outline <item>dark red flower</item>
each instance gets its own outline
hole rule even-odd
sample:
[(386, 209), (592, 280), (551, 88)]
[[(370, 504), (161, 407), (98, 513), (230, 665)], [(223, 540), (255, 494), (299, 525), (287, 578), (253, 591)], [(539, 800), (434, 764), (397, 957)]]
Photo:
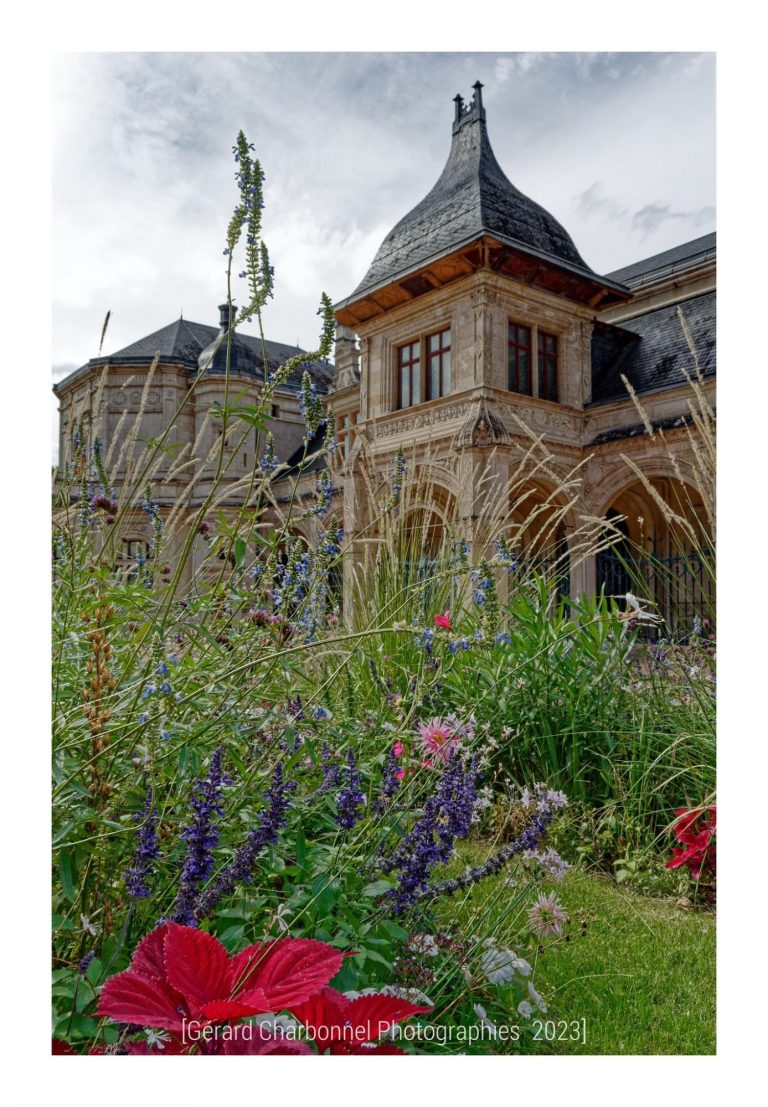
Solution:
[(148, 934), (136, 948), (129, 969), (110, 978), (104, 985), (96, 1013), (119, 1022), (183, 1033), (187, 1023), (229, 1023), (256, 1014), (275, 1012), (303, 1003), (322, 989), (341, 967), (343, 954), (326, 943), (307, 939), (281, 939), (249, 946), (232, 957), (215, 937), (198, 929), (168, 922)]
[(672, 829), (677, 839), (686, 848), (673, 847), (673, 856), (666, 864), (666, 868), (678, 868), (684, 865), (688, 867), (693, 878), (698, 881), (705, 870), (714, 876), (716, 869), (716, 806), (703, 809), (678, 809)]
[(54, 1038), (52, 1040), (52, 1056), (63, 1055), (77, 1055), (77, 1051), (68, 1043), (60, 1039)]
[(324, 987), (320, 992), (302, 1004), (290, 1006), (289, 1010), (307, 1029), (311, 1038), (321, 1052), (328, 1048), (331, 1054), (404, 1054), (403, 1050), (391, 1044), (372, 1045), (373, 1042), (397, 1023), (414, 1015), (431, 1011), (432, 1007), (420, 1007), (400, 998), (379, 994), (366, 995), (352, 1000), (330, 987)]

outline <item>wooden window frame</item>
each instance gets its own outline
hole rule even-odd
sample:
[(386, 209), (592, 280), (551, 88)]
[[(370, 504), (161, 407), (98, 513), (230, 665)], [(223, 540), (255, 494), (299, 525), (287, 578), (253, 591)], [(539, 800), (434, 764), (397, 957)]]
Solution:
[[(431, 400), (445, 397), (451, 393), (452, 377), (452, 343), (451, 328), (448, 326), (438, 331), (426, 335), (424, 339), (426, 371), (426, 399)], [(432, 390), (432, 360), (437, 358), (438, 390), (436, 396)], [(438, 349), (434, 350), (430, 348), (432, 339), (439, 339)], [(445, 389), (446, 354), (448, 355), (447, 362), (448, 385)], [(444, 340), (447, 335), (447, 344)]]
[[(530, 324), (520, 323), (513, 320), (508, 320), (508, 390), (521, 395), (533, 396), (533, 355), (534, 329)], [(528, 356), (528, 390), (520, 389), (519, 357), (515, 358), (516, 365), (512, 365), (512, 351), (520, 352), (525, 351)], [(521, 329), (527, 330), (528, 338), (527, 344), (518, 340), (518, 334)], [(510, 335), (513, 327), (516, 331), (514, 340)]]
[[(397, 405), (398, 409), (406, 409), (422, 402), (421, 398), (423, 389), (422, 358), (421, 339), (417, 338), (401, 344), (396, 347), (396, 373)], [(418, 366), (418, 398), (414, 400), (414, 366)], [(404, 402), (403, 371), (407, 369), (408, 391), (407, 402)], [(408, 356), (404, 357), (404, 352), (408, 350)]]
[[(557, 335), (541, 330), (537, 330), (537, 390), (539, 398), (552, 402), (558, 402), (559, 341)], [(546, 349), (548, 339), (553, 345), (553, 350)]]
[[(508, 369), (507, 388), (510, 392), (553, 403), (559, 403), (560, 335), (541, 329), (534, 323), (523, 322), (515, 319), (508, 319)], [(511, 365), (511, 355), (513, 350), (525, 350), (528, 354), (529, 390), (523, 391), (519, 386), (519, 365)], [(529, 344), (519, 341), (516, 333), (514, 340), (511, 336), (512, 328), (524, 328), (529, 334)], [(548, 340), (553, 344), (554, 350), (547, 350), (546, 345)]]
[[(395, 405), (394, 410), (404, 410), (432, 400), (446, 397), (453, 391), (454, 379), (454, 369), (452, 353), (452, 324), (448, 324), (436, 330), (432, 330), (395, 345)], [(438, 361), (439, 384), (437, 394), (433, 396), (431, 366), (431, 360), (436, 357)], [(408, 370), (408, 402), (404, 403), (402, 375), (404, 370)], [(418, 388), (414, 389), (413, 366), (418, 366)], [(430, 350), (430, 341), (436, 338), (440, 340), (437, 350)], [(404, 351), (408, 351), (408, 355), (404, 357)]]

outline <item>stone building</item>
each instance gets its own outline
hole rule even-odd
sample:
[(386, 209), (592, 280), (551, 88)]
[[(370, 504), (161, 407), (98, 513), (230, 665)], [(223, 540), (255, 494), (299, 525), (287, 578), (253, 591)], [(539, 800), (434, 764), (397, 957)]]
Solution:
[[(557, 566), (563, 592), (621, 594), (630, 589), (625, 560), (629, 557), (667, 620), (683, 624), (700, 612), (712, 589), (699, 557), (713, 533), (691, 449), (693, 381), (714, 409), (715, 235), (708, 235), (604, 276), (591, 270), (560, 223), (506, 179), (489, 142), (480, 82), (469, 103), (456, 96), (449, 158), (433, 189), (389, 232), (358, 287), (337, 305), (336, 364), (312, 363), (312, 380), (334, 413), (340, 448), (333, 472), (334, 510), (345, 524), (351, 565), (372, 569), (379, 535), (369, 490), (389, 481), (399, 449), (409, 457), (409, 478), (424, 489), (423, 500), (409, 506), (427, 561), (457, 536), (474, 543), (477, 557), (502, 533), (524, 561)], [(158, 500), (170, 511), (188, 477), (176, 463), (180, 452), (200, 457), (210, 453), (217, 431), (210, 404), (223, 401), (225, 308), (219, 330), (180, 319), (108, 357), (93, 359), (55, 387), (61, 404), (60, 459), (65, 462), (75, 419), (93, 414), (101, 440), (118, 460), (125, 437), (158, 438), (196, 373), (206, 369), (169, 442), (168, 458), (154, 482)], [(256, 399), (269, 367), (298, 353), (295, 349), (234, 332), (230, 389)], [(297, 375), (277, 395), (270, 420), (280, 458), (288, 458), (302, 444)], [(229, 476), (233, 507), (258, 459), (258, 440), (241, 440)], [(585, 536), (596, 519), (613, 519), (615, 546), (596, 555)], [(275, 508), (294, 495), (289, 474), (278, 487)], [(686, 524), (676, 530), (664, 503)], [(194, 494), (196, 503), (208, 490), (202, 478)], [(312, 478), (304, 474), (300, 491), (308, 493)], [(642, 413), (627, 391), (625, 378), (638, 398)], [(130, 419), (142, 407), (141, 425)], [(152, 381), (145, 379), (157, 355)], [(125, 543), (143, 539), (126, 533)]]
[[(429, 493), (428, 556), (451, 532), (485, 546), (489, 537), (483, 516), (489, 488), (509, 500), (496, 519), (521, 556), (542, 564), (558, 562), (569, 591), (592, 593), (600, 586), (617, 595), (630, 590), (625, 558), (630, 556), (666, 619), (679, 623), (699, 613), (712, 589), (699, 555), (711, 529), (690, 455), (692, 377), (714, 408), (715, 235), (708, 235), (605, 276), (586, 265), (564, 227), (511, 184), (499, 166), (489, 142), (480, 82), (468, 105), (457, 95), (448, 160), (433, 189), (387, 235), (359, 286), (335, 308), (339, 327), (335, 377), (329, 399), (343, 433), (354, 437), (343, 472), (345, 522), (351, 534), (359, 529), (366, 498), (359, 474), (361, 452), (380, 473), (390, 472), (399, 446), (410, 453)], [(601, 554), (585, 553), (589, 519), (616, 519), (617, 546)], [(675, 534), (660, 500), (691, 523)], [(621, 377), (625, 377), (643, 405), (640, 413)]]
[[(210, 512), (228, 515), (252, 498), (252, 479), (263, 455), (267, 431), (273, 435), (276, 456), (286, 460), (301, 450), (305, 429), (298, 396), (304, 366), (308, 369), (319, 393), (324, 395), (332, 379), (333, 367), (329, 361), (303, 361), (273, 394), (265, 427), (250, 427), (240, 419), (231, 419), (224, 451), (226, 470), (223, 478), (216, 475), (223, 424), (215, 411), (225, 406), (254, 407), (259, 403), (265, 377), (290, 360), (302, 357), (302, 349), (232, 330), (228, 379), (226, 373), (229, 307), (221, 305), (219, 327), (179, 319), (108, 356), (93, 358), (53, 387), (59, 402), (59, 477), (72, 457), (74, 433), (84, 424), (88, 438), (101, 441), (106, 466), (118, 497), (122, 488), (136, 484), (147, 455), (147, 445), (167, 434), (159, 458), (148, 477), (153, 497), (165, 519), (190, 515), (213, 494)], [(135, 509), (121, 522), (121, 560), (127, 565), (148, 553), (150, 541), (147, 515)], [(186, 568), (190, 577), (205, 550), (199, 544)], [(184, 527), (178, 528), (177, 542), (183, 538)]]

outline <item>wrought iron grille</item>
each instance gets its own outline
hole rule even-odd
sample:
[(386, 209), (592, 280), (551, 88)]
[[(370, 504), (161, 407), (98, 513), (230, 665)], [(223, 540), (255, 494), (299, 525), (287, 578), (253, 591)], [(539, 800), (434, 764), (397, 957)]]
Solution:
[(630, 591), (645, 603), (664, 620), (662, 632), (677, 637), (687, 637), (695, 627), (697, 620), (713, 619), (715, 604), (714, 558), (711, 551), (702, 550), (666, 557), (651, 555), (646, 558), (626, 557), (614, 550), (600, 551), (597, 563), (597, 589), (604, 588), (606, 596), (621, 599)]

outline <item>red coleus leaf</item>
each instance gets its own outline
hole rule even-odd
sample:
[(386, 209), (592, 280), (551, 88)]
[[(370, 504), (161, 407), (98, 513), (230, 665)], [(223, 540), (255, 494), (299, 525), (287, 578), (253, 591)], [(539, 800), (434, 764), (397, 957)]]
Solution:
[(360, 997), (350, 1001), (344, 1012), (345, 1018), (362, 1031), (363, 1027), (368, 1036), (363, 1041), (371, 1041), (379, 1037), (397, 1023), (416, 1014), (427, 1013), (433, 1009), (429, 1006), (418, 1006), (398, 997), (375, 994)]
[(289, 1038), (284, 1035), (275, 1035), (253, 1024), (248, 1024), (232, 1028), (232, 1032), (212, 1052), (228, 1055), (313, 1055), (313, 1051), (305, 1042)]
[(343, 953), (325, 943), (309, 939), (278, 939), (273, 942), (247, 947), (232, 958), (233, 995), (242, 1003), (251, 1003), (261, 1011), (279, 1011), (303, 1002), (320, 991), (341, 968)]
[(382, 1043), (374, 1045), (367, 1043), (361, 1043), (360, 1045), (351, 1047), (343, 1051), (350, 1055), (394, 1055), (407, 1056), (406, 1051), (397, 1046), (392, 1043)]
[(199, 929), (168, 922), (147, 935), (138, 945), (128, 969), (105, 982), (97, 1013), (119, 1022), (180, 1032), (185, 1019), (213, 1023), (233, 1022), (251, 1015), (281, 1010), (304, 1002), (318, 992), (339, 971), (344, 955), (326, 943), (305, 939), (281, 939), (249, 947), (230, 958), (224, 946), (213, 936)]
[(236, 1000), (213, 1000), (200, 1007), (197, 1012), (204, 1021), (215, 1023), (235, 1021), (252, 1015), (256, 1013), (265, 1013), (260, 1010), (256, 1010), (257, 1005), (251, 1003), (245, 1004)]
[[(171, 986), (183, 994), (195, 1012), (200, 1012), (206, 1004), (229, 998), (232, 990), (232, 968), (226, 949), (214, 936), (195, 928), (169, 922), (165, 939), (164, 954), (166, 977)], [(231, 1017), (238, 1017), (251, 1012), (243, 1011)]]
[(63, 1055), (77, 1055), (77, 1051), (68, 1043), (60, 1039), (54, 1038), (52, 1040), (52, 1056)]
[(375, 994), (351, 1000), (333, 988), (325, 987), (320, 994), (312, 997), (305, 1003), (290, 1010), (308, 1029), (321, 1050), (329, 1045), (332, 1053), (366, 1053), (377, 1052), (366, 1045), (390, 1029), (394, 1024), (414, 1015), (431, 1011), (431, 1007), (420, 1007), (397, 997)]
[(97, 1010), (98, 1016), (107, 1016), (115, 1021), (163, 1029), (182, 1031), (184, 1017), (189, 1015), (189, 1011), (184, 1009), (183, 997), (164, 981), (151, 979), (133, 971), (126, 971), (109, 978), (103, 986)]
[(168, 927), (164, 924), (147, 934), (138, 944), (131, 959), (130, 970), (154, 979), (165, 980), (164, 948)]
[(291, 1012), (310, 1032), (313, 1038), (319, 1038), (319, 1031), (327, 1028), (344, 1026), (344, 1002), (350, 1003), (343, 994), (330, 987), (324, 987), (321, 992), (311, 997), (303, 1003), (290, 1007)]

